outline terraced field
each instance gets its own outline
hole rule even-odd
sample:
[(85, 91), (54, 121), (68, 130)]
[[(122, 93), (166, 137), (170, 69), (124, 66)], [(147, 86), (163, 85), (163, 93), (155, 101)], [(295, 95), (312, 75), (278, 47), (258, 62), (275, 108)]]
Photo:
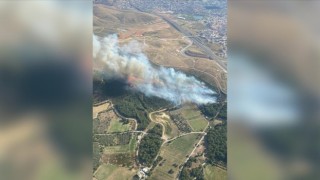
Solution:
[[(189, 134), (184, 136), (180, 137), (168, 144), (164, 144), (162, 147), (160, 155), (163, 159), (159, 164), (154, 170), (150, 178), (154, 180), (159, 180), (174, 179), (177, 175), (179, 170), (179, 166), (184, 163), (186, 159), (193, 149), (198, 140), (198, 134)], [(171, 175), (169, 172), (171, 169), (174, 171)]]

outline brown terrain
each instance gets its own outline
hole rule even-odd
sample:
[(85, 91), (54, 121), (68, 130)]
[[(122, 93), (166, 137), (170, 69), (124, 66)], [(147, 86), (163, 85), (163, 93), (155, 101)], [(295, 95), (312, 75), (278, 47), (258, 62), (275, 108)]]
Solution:
[[(155, 15), (140, 12), (125, 10), (120, 10), (114, 9), (108, 6), (99, 4), (100, 5), (94, 5), (94, 15), (93, 22), (95, 35), (104, 36), (110, 34), (117, 33), (121, 44), (126, 43), (132, 40), (136, 40), (141, 43), (141, 47), (143, 51), (148, 57), (151, 62), (156, 65), (174, 68), (195, 76), (205, 82), (212, 87), (226, 94), (226, 73), (220, 69), (220, 67), (212, 60), (208, 59), (205, 55), (201, 55), (201, 51), (194, 46), (189, 39), (172, 27), (166, 22), (159, 17)], [(191, 48), (188, 52), (193, 52), (199, 54), (199, 57), (190, 56), (185, 53), (190, 47)]]

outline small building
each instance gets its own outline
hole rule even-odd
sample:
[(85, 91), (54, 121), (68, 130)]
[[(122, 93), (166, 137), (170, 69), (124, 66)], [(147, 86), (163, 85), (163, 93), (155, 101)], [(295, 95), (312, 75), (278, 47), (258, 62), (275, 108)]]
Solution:
[(140, 179), (144, 179), (146, 176), (144, 172), (140, 170), (137, 174), (139, 178)]
[(145, 167), (141, 170), (145, 173), (148, 173), (150, 169), (151, 168)]

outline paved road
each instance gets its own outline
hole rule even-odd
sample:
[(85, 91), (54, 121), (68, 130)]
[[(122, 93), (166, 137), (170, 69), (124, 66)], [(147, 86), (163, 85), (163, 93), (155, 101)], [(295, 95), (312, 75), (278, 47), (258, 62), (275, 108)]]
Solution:
[[(226, 65), (219, 56), (215, 55), (213, 51), (211, 49), (204, 45), (204, 44), (200, 38), (198, 37), (194, 37), (192, 33), (185, 29), (180, 26), (176, 23), (170, 19), (160, 14), (155, 13), (154, 15), (155, 15), (161, 18), (167, 22), (177, 30), (186, 36), (188, 36), (193, 42), (193, 43), (205, 52), (206, 52), (209, 57), (216, 62), (225, 73), (227, 73), (227, 69)], [(138, 11), (145, 13), (148, 13), (137, 7), (129, 0), (130, 5)]]
[(224, 72), (227, 72), (227, 68), (225, 63), (223, 63), (222, 58), (214, 54), (214, 53), (211, 49), (204, 45), (204, 44), (200, 38), (198, 37), (193, 36), (193, 34), (186, 29), (185, 29), (180, 26), (175, 22), (168, 18), (159, 14), (155, 14), (157, 15), (167, 22), (177, 30), (183, 34), (191, 39), (194, 44), (201, 49), (208, 55), (210, 59), (215, 60), (217, 63), (221, 68)]
[[(191, 45), (192, 47), (193, 42), (192, 41), (188, 39), (189, 43), (187, 46), (180, 50), (180, 53), (185, 56), (188, 57), (189, 57), (189, 56), (185, 54), (186, 49), (188, 49)], [(184, 38), (187, 36), (182, 37)], [(193, 64), (193, 66), (194, 66), (194, 65)]]

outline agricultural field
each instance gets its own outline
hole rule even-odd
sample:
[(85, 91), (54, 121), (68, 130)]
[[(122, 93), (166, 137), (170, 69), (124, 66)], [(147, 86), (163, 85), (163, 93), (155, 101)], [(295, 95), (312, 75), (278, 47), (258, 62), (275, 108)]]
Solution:
[(227, 180), (227, 171), (219, 167), (215, 166), (207, 165), (204, 169), (204, 176), (205, 180)]
[(104, 164), (100, 165), (96, 172), (94, 174), (94, 178), (96, 178), (98, 180), (108, 180), (106, 179), (113, 180), (131, 180), (132, 178), (136, 173), (136, 172), (134, 169), (130, 170), (127, 168), (109, 164)]
[(100, 103), (98, 104), (93, 106), (93, 119), (97, 118), (99, 112), (101, 112), (107, 110), (111, 107), (111, 104), (108, 102), (102, 102), (104, 103)]
[(121, 132), (123, 132), (131, 130), (133, 125), (134, 125), (134, 122), (131, 121), (127, 122), (124, 121), (119, 118), (117, 119), (112, 119), (109, 126), (108, 131), (108, 133)]
[(197, 107), (194, 105), (187, 105), (182, 108), (171, 112), (171, 113), (174, 117), (178, 117), (182, 119), (181, 121), (186, 121), (189, 126), (190, 126), (192, 131), (195, 132), (200, 132), (204, 131), (208, 124), (208, 122)]
[(135, 151), (137, 147), (137, 136), (133, 135), (130, 141), (130, 143), (121, 145), (111, 146), (107, 146), (103, 149), (102, 158), (102, 162), (108, 164), (114, 164), (124, 166), (131, 167), (134, 165), (135, 157)]
[(109, 124), (109, 121), (102, 121), (98, 118), (94, 118), (96, 119), (93, 119), (93, 133), (96, 134), (102, 134), (107, 133), (108, 128)]
[(166, 138), (170, 139), (171, 138), (177, 137), (180, 133), (178, 128), (175, 124), (171, 119), (167, 112), (160, 112), (156, 113), (153, 113), (151, 116), (152, 120), (163, 125), (165, 129), (165, 134)]
[(117, 132), (123, 132), (128, 131), (135, 127), (135, 122), (133, 121), (123, 120), (115, 114), (115, 112), (111, 109), (107, 110), (105, 110), (101, 112), (98, 113), (97, 118), (94, 118), (93, 121), (93, 132), (96, 134), (112, 133)]
[(108, 164), (112, 164), (124, 167), (130, 168), (134, 167), (135, 158), (135, 154), (133, 153), (107, 153), (109, 154), (104, 153), (102, 156), (102, 162)]
[(189, 120), (189, 123), (193, 130), (193, 131), (197, 132), (201, 132), (204, 131), (204, 130), (208, 123), (205, 119), (204, 121), (201, 117), (201, 119), (193, 119)]
[[(183, 164), (185, 164), (184, 163), (186, 159), (194, 148), (194, 146), (197, 142), (199, 139), (199, 134), (189, 134), (178, 138), (174, 140), (170, 143), (167, 143), (163, 145), (159, 156), (163, 157), (163, 160), (159, 162), (158, 166), (154, 169), (150, 178), (156, 180), (171, 179), (175, 179), (179, 171), (179, 166)], [(174, 171), (170, 174), (169, 172), (170, 170)]]
[(129, 144), (132, 134), (128, 132), (129, 133), (113, 134), (94, 134), (93, 137), (93, 142), (97, 142), (101, 145), (106, 146), (113, 146)]
[[(134, 175), (143, 176), (153, 180), (171, 180), (176, 179), (180, 169), (190, 170), (190, 175), (197, 171), (196, 175), (200, 174), (207, 179), (221, 179), (226, 178), (226, 172), (214, 166), (207, 165), (204, 170), (201, 164), (217, 157), (209, 157), (207, 151), (212, 143), (208, 143), (209, 135), (202, 139), (206, 142), (194, 147), (205, 134), (200, 132), (204, 132), (209, 125), (223, 125), (227, 107), (224, 107), (220, 117), (218, 112), (223, 107), (207, 106), (200, 110), (198, 106), (190, 104), (183, 104), (179, 106), (170, 102), (170, 98), (166, 100), (154, 96), (150, 96), (143, 92), (131, 91), (129, 85), (121, 80), (104, 81), (98, 74), (94, 81), (93, 96), (94, 100), (93, 111), (93, 138), (94, 180), (118, 180), (133, 179)], [(203, 51), (193, 44), (189, 38), (180, 32), (157, 14), (142, 13), (132, 9), (125, 10), (115, 7), (93, 3), (93, 30), (95, 35), (102, 37), (112, 34), (117, 34), (120, 46), (128, 43), (133, 40), (139, 42), (141, 50), (147, 57), (152, 66), (173, 68), (197, 79), (205, 83), (210, 88), (217, 92), (217, 97), (222, 99), (226, 93), (226, 73), (219, 67), (215, 61), (208, 59)], [(141, 174), (142, 169), (151, 167), (150, 173)], [(185, 168), (186, 164), (193, 159), (197, 159), (197, 162), (193, 162), (189, 168)], [(218, 150), (222, 150), (226, 147), (221, 145)], [(144, 131), (142, 134), (132, 131)], [(188, 56), (185, 52), (192, 52)], [(208, 112), (215, 115), (208, 116)], [(215, 134), (220, 139), (226, 140)], [(212, 119), (209, 124), (208, 118)], [(190, 155), (189, 161), (185, 163)], [(204, 27), (196, 26), (201, 29)], [(193, 175), (192, 177), (201, 177)]]
[(192, 132), (192, 129), (188, 122), (183, 118), (181, 114), (176, 114), (170, 113), (170, 117), (171, 116), (173, 121), (178, 128), (180, 132), (181, 131), (183, 133), (188, 133)]
[(110, 125), (110, 122), (113, 120), (117, 120), (118, 118), (117, 116), (112, 109), (107, 109), (109, 110), (103, 110), (105, 111), (98, 112), (97, 116), (98, 117), (93, 119), (93, 133), (96, 134), (102, 134), (107, 133)]
[(106, 146), (104, 149), (104, 153), (125, 153), (129, 152), (131, 153), (135, 151), (137, 143), (137, 138), (136, 136), (132, 136), (132, 137), (129, 143), (128, 144), (120, 145), (110, 146)]

